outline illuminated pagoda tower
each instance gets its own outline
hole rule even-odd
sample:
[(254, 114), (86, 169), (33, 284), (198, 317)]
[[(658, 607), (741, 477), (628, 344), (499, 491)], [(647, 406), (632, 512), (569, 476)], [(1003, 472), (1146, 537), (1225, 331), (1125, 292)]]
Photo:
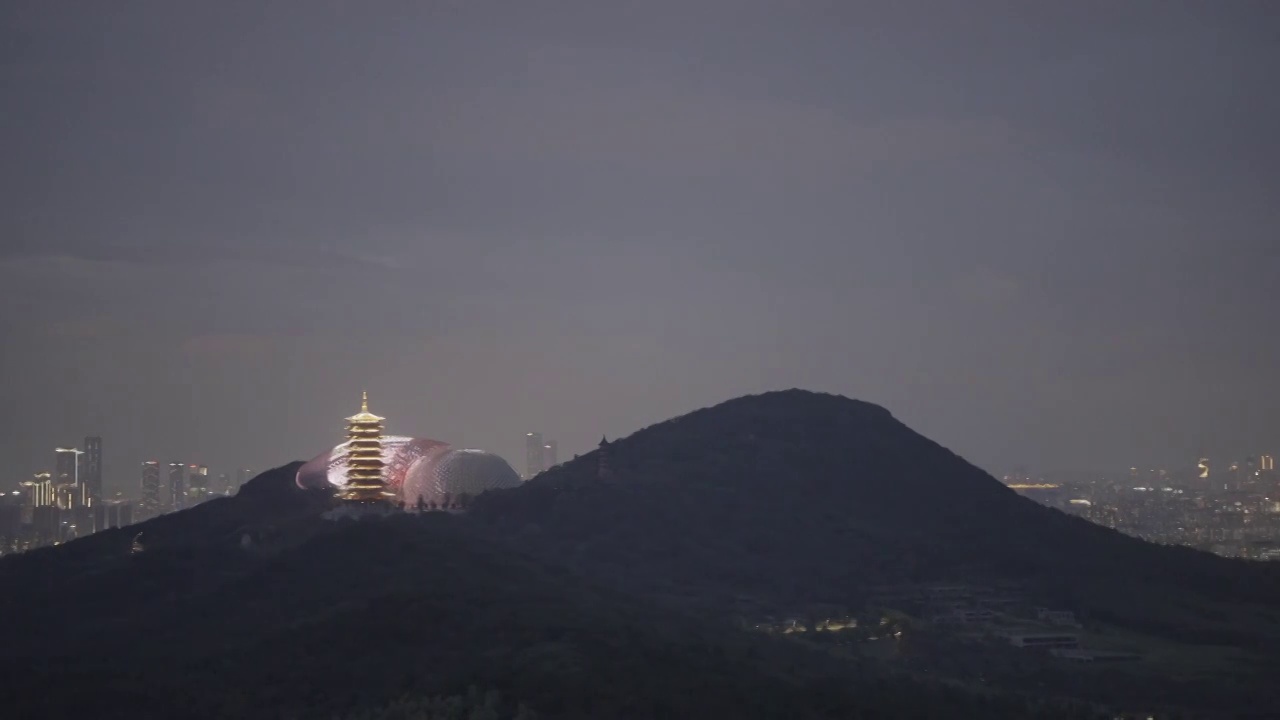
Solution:
[(370, 413), (368, 409), (367, 392), (362, 397), (361, 411), (347, 419), (347, 483), (340, 493), (342, 499), (350, 503), (372, 504), (386, 502), (394, 495), (387, 490), (383, 474), (382, 446), (383, 418)]

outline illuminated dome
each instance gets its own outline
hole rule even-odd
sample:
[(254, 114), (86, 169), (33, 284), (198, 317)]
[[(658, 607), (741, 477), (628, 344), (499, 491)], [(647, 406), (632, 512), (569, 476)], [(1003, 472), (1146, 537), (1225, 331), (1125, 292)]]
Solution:
[(417, 507), (420, 498), (422, 505), (431, 508), (446, 508), (457, 504), (461, 495), (474, 496), (489, 490), (514, 487), (520, 485), (520, 478), (514, 469), (500, 456), (480, 450), (470, 449), (454, 449), (436, 457), (422, 459), (413, 465), (404, 479), (403, 496), (406, 507)]
[[(452, 447), (441, 441), (424, 438), (414, 438), (399, 436), (382, 436), (381, 443), (383, 480), (388, 490), (399, 498), (406, 477), (411, 468), (425, 460), (434, 461), (448, 452)], [(348, 472), (349, 442), (344, 442), (303, 465), (297, 473), (296, 482), (300, 488), (314, 490), (329, 489), (342, 491), (349, 483)]]

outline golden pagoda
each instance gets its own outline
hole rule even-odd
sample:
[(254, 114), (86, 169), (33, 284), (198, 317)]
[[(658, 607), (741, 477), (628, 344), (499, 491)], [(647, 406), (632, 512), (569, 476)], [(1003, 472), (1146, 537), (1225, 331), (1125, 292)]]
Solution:
[(340, 491), (340, 497), (345, 501), (357, 503), (383, 503), (393, 495), (387, 489), (383, 474), (382, 446), (383, 418), (369, 412), (366, 391), (362, 398), (361, 411), (347, 419), (347, 484)]

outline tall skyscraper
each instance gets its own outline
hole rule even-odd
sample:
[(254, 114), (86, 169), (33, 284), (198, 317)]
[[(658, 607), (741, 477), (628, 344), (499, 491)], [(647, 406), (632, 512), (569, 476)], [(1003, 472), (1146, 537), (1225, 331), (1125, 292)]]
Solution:
[(1201, 457), (1197, 464), (1197, 477), (1200, 479), (1206, 480), (1210, 479), (1210, 460), (1206, 457)]
[(64, 509), (69, 509), (87, 503), (87, 495), (84, 487), (81, 483), (80, 472), (80, 457), (84, 452), (76, 448), (55, 448), (55, 467), (53, 481), (58, 497), (58, 505)]
[(75, 448), (55, 448), (55, 466), (53, 478), (55, 485), (77, 485), (79, 478), (79, 457), (83, 452)]
[(543, 469), (550, 469), (558, 464), (558, 445), (556, 440), (549, 440), (544, 443), (543, 450)]
[(1264, 454), (1259, 457), (1258, 468), (1260, 471), (1273, 472), (1275, 469), (1273, 456)]
[(209, 483), (209, 472), (206, 466), (192, 464), (188, 467), (187, 490), (187, 506), (193, 506), (207, 500), (211, 497), (211, 489)]
[(102, 438), (95, 436), (85, 437), (85, 456), (83, 460), (82, 481), (85, 485), (85, 493), (90, 506), (99, 502), (104, 498), (102, 485), (103, 475), (102, 452)]
[(387, 488), (383, 474), (382, 439), (384, 418), (372, 414), (368, 408), (367, 393), (363, 393), (361, 411), (347, 419), (347, 483), (340, 492), (342, 499), (350, 503), (371, 504), (386, 502), (393, 494)]
[(524, 479), (528, 480), (545, 470), (544, 459), (545, 448), (541, 433), (529, 431), (526, 435), (526, 467)]
[(169, 464), (168, 483), (168, 495), (169, 511), (175, 511), (180, 510), (186, 507), (186, 464), (179, 462), (173, 462)]
[(252, 471), (248, 469), (237, 469), (235, 477), (235, 483), (234, 487), (229, 494), (235, 494), (251, 479)]
[(142, 511), (143, 519), (148, 519), (161, 514), (161, 473), (158, 461), (147, 461), (142, 464), (141, 487), (141, 500), (140, 507)]

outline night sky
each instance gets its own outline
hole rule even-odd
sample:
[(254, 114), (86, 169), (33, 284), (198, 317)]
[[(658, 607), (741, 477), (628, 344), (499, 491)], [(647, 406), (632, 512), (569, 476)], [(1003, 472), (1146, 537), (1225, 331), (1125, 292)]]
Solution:
[(492, 449), (521, 467), (526, 429), (559, 439), (562, 459), (615, 435), (736, 395), (796, 386), (880, 402), (910, 425), (992, 471), (1191, 464), (1196, 455), (1280, 454), (1280, 232), (1280, 10), (1273, 2), (977, 2), (630, 1), (430, 2), (62, 2), (10, 0), (0, 5), (0, 330), (0, 468), (12, 482), (52, 465), (53, 447), (104, 435), (109, 488), (134, 487), (142, 459), (261, 468), (315, 455), (336, 442), (364, 387), (391, 431)]

